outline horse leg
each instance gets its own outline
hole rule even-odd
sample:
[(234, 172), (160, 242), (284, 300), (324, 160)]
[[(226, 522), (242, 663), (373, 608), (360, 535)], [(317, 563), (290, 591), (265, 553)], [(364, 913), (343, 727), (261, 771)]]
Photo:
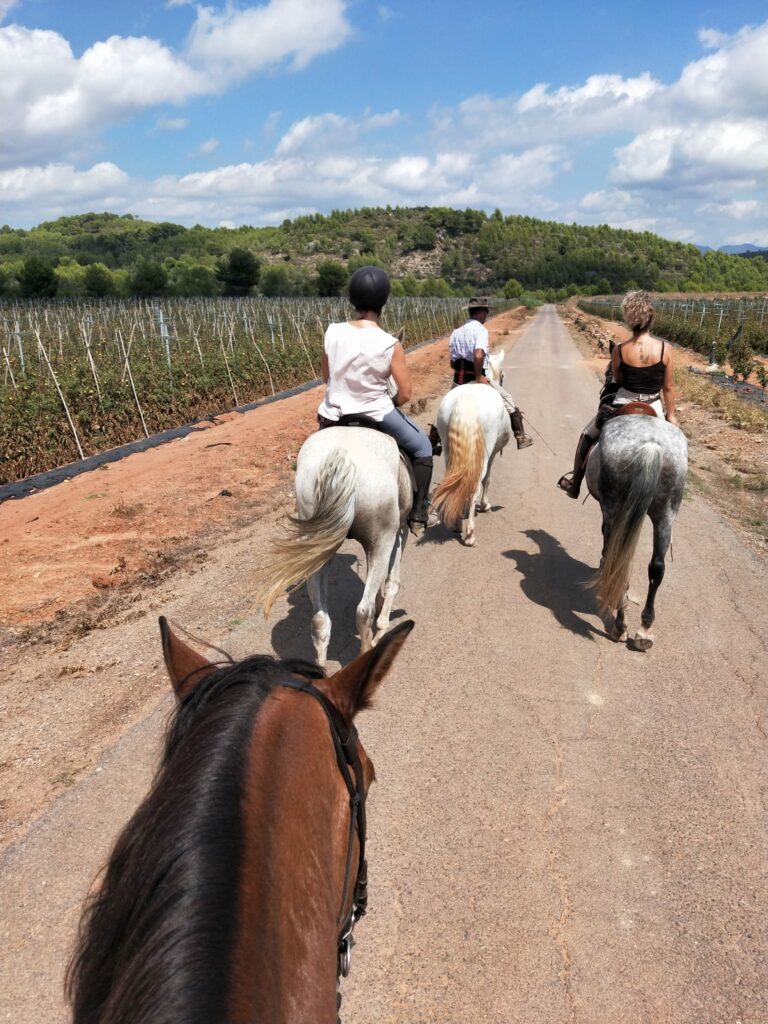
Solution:
[(478, 505), (478, 511), (483, 512), (490, 512), (491, 506), (487, 499), (487, 492), (490, 480), (492, 464), (495, 456), (495, 452), (489, 460), (486, 472), (482, 480), (480, 497)]
[(391, 557), (389, 571), (383, 586), (383, 601), (376, 622), (377, 634), (384, 631), (388, 628), (393, 604), (400, 587), (400, 572), (402, 556), (408, 534), (407, 530), (400, 528), (397, 532)]
[(487, 464), (481, 473), (480, 481), (478, 481), (478, 486), (469, 504), (468, 516), (462, 537), (463, 543), (467, 546), (474, 546), (476, 542), (475, 533), (475, 521), (476, 507), (480, 499), (483, 485), (482, 481), (487, 472)]
[(356, 612), (356, 621), (361, 643), (361, 654), (374, 646), (373, 626), (376, 613), (376, 603), (378, 594), (387, 577), (392, 552), (391, 537), (391, 532), (388, 536), (389, 543), (378, 541), (370, 551), (366, 550), (367, 560), (367, 573), (363, 595)]
[(625, 613), (627, 602), (627, 595), (625, 594), (616, 612), (615, 617), (614, 632), (613, 639), (617, 642), (625, 642), (627, 639), (627, 631), (625, 617)]
[(648, 632), (653, 624), (655, 617), (655, 596), (665, 574), (665, 557), (671, 541), (672, 525), (672, 517), (668, 515), (659, 521), (653, 523), (653, 553), (648, 567), (649, 585), (645, 606), (641, 615), (642, 629), (637, 631), (635, 638), (634, 645), (637, 649), (644, 651), (650, 649), (655, 639), (654, 635)]
[(331, 620), (327, 610), (328, 604), (327, 596), (328, 588), (328, 566), (326, 565), (307, 579), (307, 587), (313, 610), (313, 614), (311, 626), (313, 643), (315, 648), (317, 664), (323, 668), (326, 664), (327, 654), (331, 632)]

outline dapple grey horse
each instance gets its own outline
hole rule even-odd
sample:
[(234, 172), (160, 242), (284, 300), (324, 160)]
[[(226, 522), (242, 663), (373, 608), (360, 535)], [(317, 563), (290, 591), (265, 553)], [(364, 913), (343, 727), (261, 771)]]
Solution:
[(586, 480), (590, 493), (599, 501), (602, 513), (603, 551), (600, 567), (593, 582), (602, 610), (615, 612), (615, 640), (626, 641), (625, 605), (632, 563), (646, 513), (653, 523), (653, 551), (648, 570), (649, 584), (646, 602), (641, 615), (642, 627), (634, 637), (634, 648), (647, 651), (655, 640), (649, 631), (655, 619), (654, 600), (665, 573), (665, 557), (671, 541), (673, 523), (680, 507), (687, 474), (687, 440), (679, 428), (659, 418), (642, 415), (619, 415), (603, 426), (599, 442), (592, 450), (587, 465)]
[(289, 517), (286, 535), (273, 542), (274, 558), (256, 575), (260, 582), (260, 599), (266, 615), (282, 592), (306, 581), (313, 609), (312, 634), (318, 665), (325, 666), (331, 630), (327, 596), (329, 562), (347, 537), (358, 541), (366, 552), (367, 572), (363, 596), (357, 608), (356, 619), (363, 653), (374, 645), (379, 634), (387, 629), (394, 599), (399, 589), (401, 561), (407, 534), (406, 517), (413, 503), (413, 483), (393, 438), (367, 427), (331, 427), (313, 434), (305, 441), (298, 455), (295, 485), (297, 515)]

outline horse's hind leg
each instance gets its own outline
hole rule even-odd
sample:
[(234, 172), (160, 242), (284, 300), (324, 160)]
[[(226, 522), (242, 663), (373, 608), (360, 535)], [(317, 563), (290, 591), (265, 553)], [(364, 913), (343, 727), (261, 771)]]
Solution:
[(367, 573), (363, 596), (357, 608), (356, 621), (361, 643), (361, 652), (367, 651), (374, 645), (373, 626), (376, 615), (376, 598), (387, 577), (392, 551), (392, 535), (388, 534), (387, 542), (378, 541), (370, 551), (366, 549), (367, 561)]
[(654, 638), (648, 631), (654, 623), (655, 617), (655, 595), (665, 575), (665, 557), (671, 541), (673, 516), (667, 513), (661, 520), (653, 522), (653, 553), (648, 567), (649, 585), (645, 606), (642, 611), (641, 618), (643, 629), (638, 631), (635, 638), (635, 647), (642, 650), (647, 650), (653, 645)]
[(487, 463), (483, 470), (478, 486), (469, 504), (468, 514), (462, 537), (463, 541), (466, 546), (474, 546), (476, 542), (475, 533), (475, 516), (478, 503), (482, 498), (484, 479), (488, 472)]
[(489, 459), (485, 474), (482, 479), (480, 496), (478, 504), (478, 511), (483, 512), (490, 512), (491, 506), (487, 499), (487, 493), (489, 485), (491, 473), (491, 469), (495, 455), (495, 452)]
[(400, 586), (400, 572), (402, 556), (408, 533), (406, 529), (400, 528), (397, 533), (390, 560), (389, 572), (383, 586), (383, 600), (379, 614), (376, 621), (377, 635), (388, 628), (392, 607)]
[(311, 626), (313, 643), (315, 648), (317, 664), (322, 667), (326, 664), (327, 654), (331, 632), (331, 620), (328, 610), (328, 566), (326, 565), (307, 579), (307, 587), (313, 610), (313, 614)]

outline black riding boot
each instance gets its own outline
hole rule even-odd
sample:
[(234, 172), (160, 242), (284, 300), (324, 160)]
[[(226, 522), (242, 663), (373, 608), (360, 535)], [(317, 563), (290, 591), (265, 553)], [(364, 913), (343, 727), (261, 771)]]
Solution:
[(509, 414), (512, 428), (516, 441), (518, 450), (529, 447), (533, 444), (533, 439), (525, 433), (521, 411), (516, 409)]
[(433, 456), (439, 456), (442, 452), (442, 444), (438, 430), (434, 424), (430, 424), (429, 438), (432, 448)]
[(579, 497), (580, 489), (586, 470), (586, 462), (587, 456), (592, 446), (595, 442), (586, 434), (581, 434), (579, 440), (575, 456), (572, 477), (572, 481), (566, 492), (569, 497), (576, 499)]
[(408, 524), (412, 533), (419, 533), (426, 526), (428, 519), (428, 497), (433, 469), (433, 457), (428, 457), (413, 459), (413, 466), (416, 483), (416, 491), (412, 508), (408, 518)]

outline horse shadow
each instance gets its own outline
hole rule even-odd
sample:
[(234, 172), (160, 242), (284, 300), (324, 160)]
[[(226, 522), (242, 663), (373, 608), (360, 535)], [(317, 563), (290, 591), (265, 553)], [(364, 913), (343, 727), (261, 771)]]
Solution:
[[(346, 664), (360, 653), (360, 643), (356, 628), (356, 610), (364, 591), (364, 582), (355, 570), (360, 558), (353, 554), (338, 554), (331, 560), (328, 587), (328, 610), (332, 625), (327, 660)], [(311, 634), (311, 623), (313, 612), (306, 585), (302, 585), (288, 594), (288, 614), (274, 625), (271, 636), (272, 648), (280, 659), (298, 658), (314, 662), (315, 652)], [(393, 609), (391, 616), (392, 621), (405, 614), (403, 609)]]
[(522, 550), (510, 550), (503, 552), (504, 557), (514, 560), (523, 578), (520, 585), (523, 592), (531, 601), (550, 610), (560, 625), (579, 636), (592, 640), (597, 636), (609, 637), (606, 629), (601, 630), (580, 616), (598, 614), (596, 602), (586, 586), (596, 571), (584, 563), (572, 557), (555, 537), (543, 530), (531, 529), (524, 531), (524, 535), (538, 545), (539, 550), (534, 553)]

